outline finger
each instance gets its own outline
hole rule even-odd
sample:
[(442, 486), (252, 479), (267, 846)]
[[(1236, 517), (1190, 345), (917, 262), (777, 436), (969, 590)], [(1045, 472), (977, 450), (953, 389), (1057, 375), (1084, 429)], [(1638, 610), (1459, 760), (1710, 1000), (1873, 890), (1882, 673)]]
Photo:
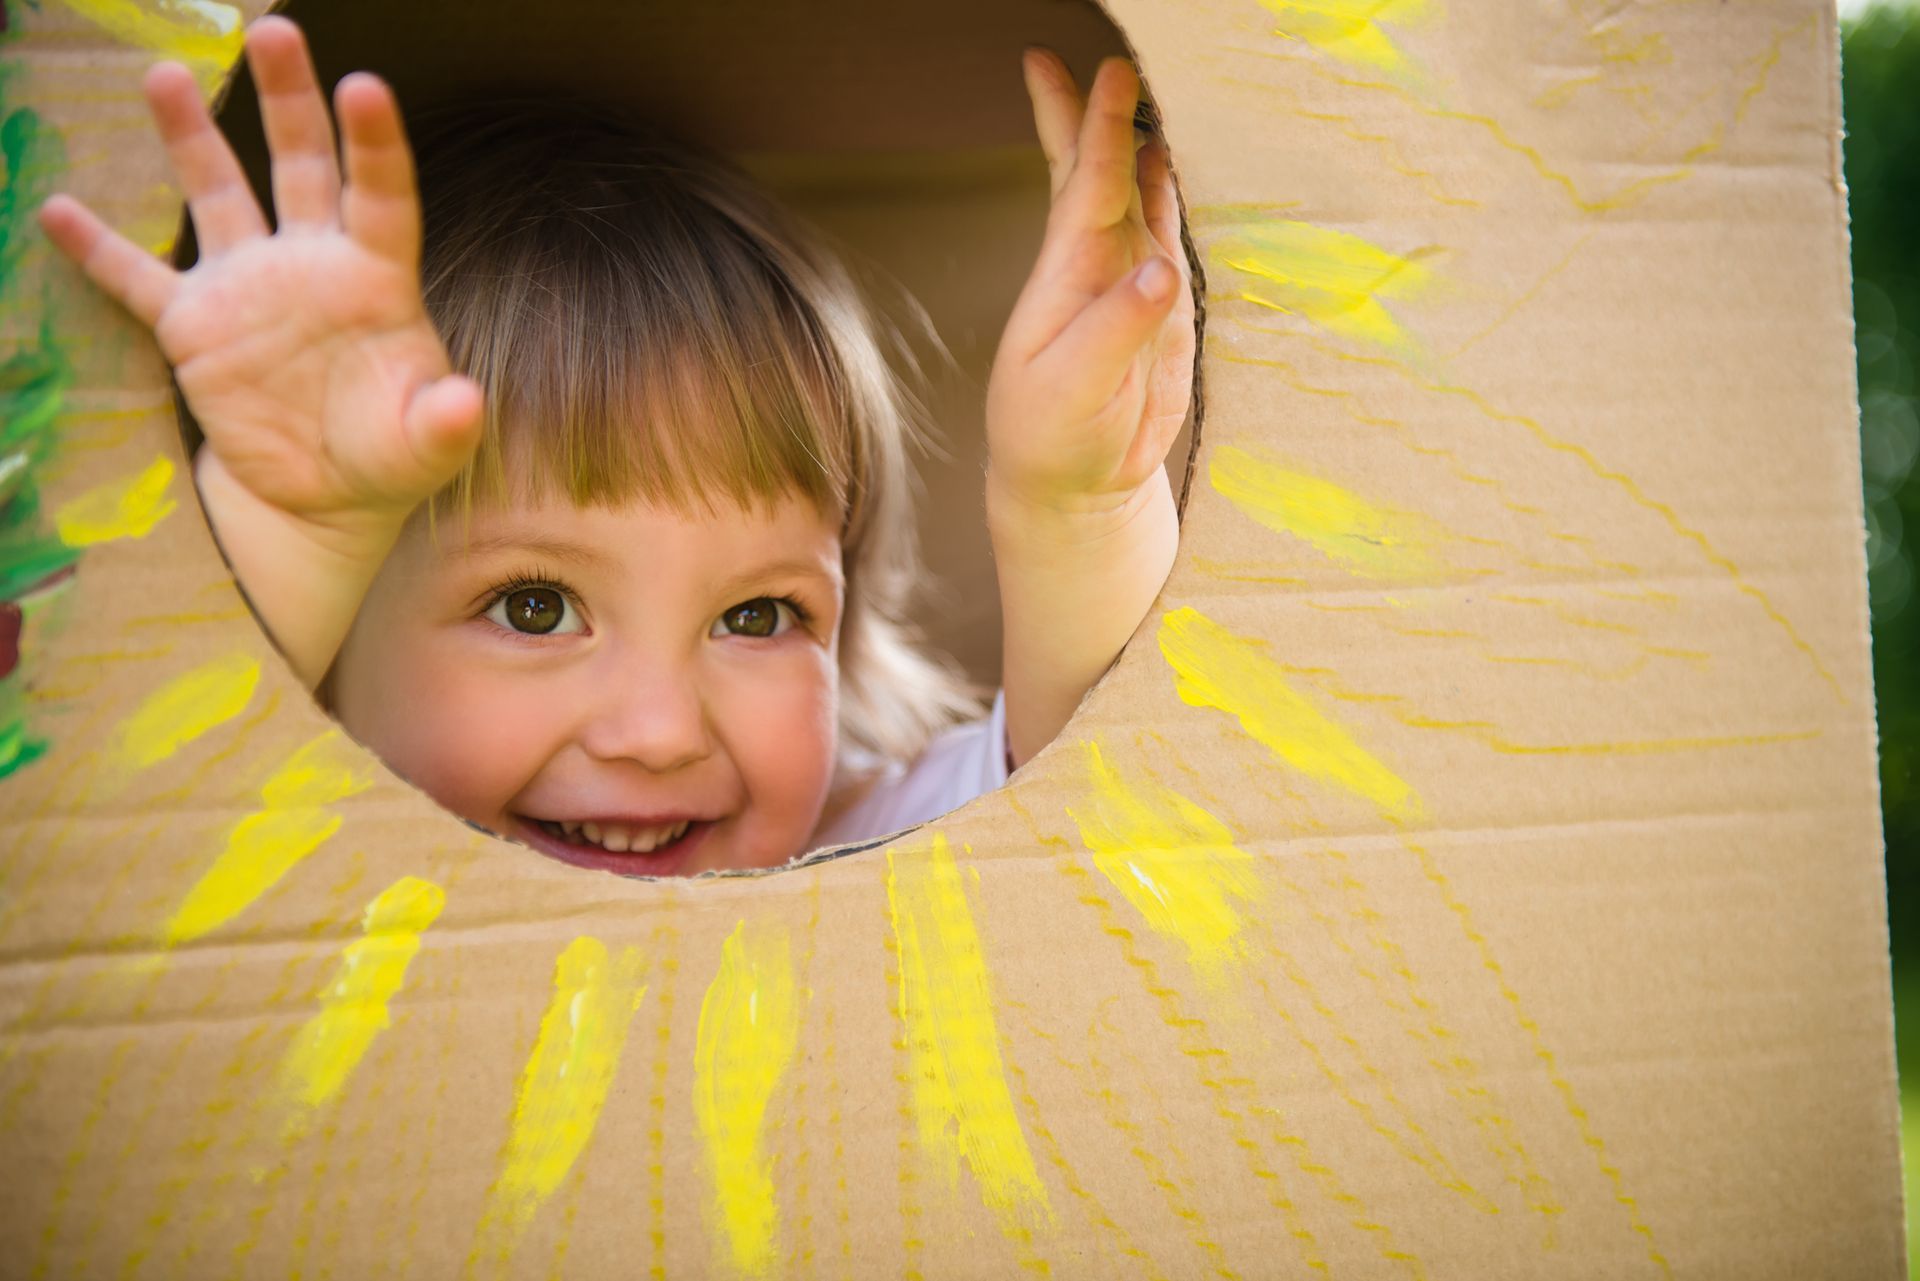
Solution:
[(1080, 130), (1084, 105), (1078, 86), (1071, 72), (1056, 53), (1037, 46), (1026, 50), (1022, 62), (1023, 74), (1033, 109), (1037, 136), (1050, 167), (1053, 193), (1057, 194), (1071, 169), (1074, 147)]
[(1139, 152), (1144, 140), (1136, 129), (1134, 144), (1134, 179), (1128, 193), (1128, 204), (1124, 217), (1136, 243), (1149, 251), (1152, 247), (1152, 242), (1144, 216), (1142, 190), (1139, 184)]
[(436, 486), (454, 475), (472, 454), (479, 441), (483, 421), (484, 399), (480, 386), (467, 377), (456, 374), (435, 381), (415, 393), (404, 416), (403, 427), (412, 453)]
[(1135, 188), (1134, 112), (1138, 101), (1139, 84), (1137, 76), (1125, 59), (1111, 58), (1102, 63), (1091, 90), (1075, 146), (1072, 170), (1055, 203), (1055, 216), (1071, 225), (1099, 228), (1113, 226), (1124, 218)]
[(180, 63), (162, 62), (151, 69), (143, 82), (146, 98), (173, 170), (180, 181), (192, 219), (201, 256), (215, 256), (243, 240), (267, 234), (266, 220), (227, 141), (212, 120), (191, 72)]
[(1156, 137), (1148, 141), (1139, 151), (1137, 157), (1138, 188), (1141, 202), (1141, 212), (1147, 229), (1160, 248), (1179, 264), (1185, 264), (1185, 251), (1181, 237), (1181, 221), (1177, 194), (1170, 168), (1168, 152), (1164, 141)]
[(1124, 378), (1132, 362), (1157, 333), (1173, 305), (1181, 280), (1173, 262), (1157, 255), (1126, 276), (1086, 308), (1034, 361), (1035, 372), (1044, 379), (1056, 370), (1062, 385), (1085, 387), (1096, 393), (1080, 409), (1089, 412), (1108, 402)]
[(77, 264), (99, 288), (151, 329), (178, 289), (179, 273), (114, 231), (78, 201), (63, 195), (54, 195), (41, 208), (38, 221), (58, 249)]
[(332, 124), (319, 88), (307, 45), (297, 25), (284, 17), (270, 16), (256, 21), (248, 30), (246, 44), (248, 59), (259, 95), (262, 118), (271, 161), (275, 214), (280, 226), (329, 227), (337, 220), (340, 182)]
[(336, 111), (344, 141), (346, 187), (342, 202), (342, 222), (351, 235), (369, 249), (401, 262), (416, 263), (420, 252), (420, 206), (412, 156), (391, 88), (369, 73), (355, 73), (342, 79), (336, 88)]

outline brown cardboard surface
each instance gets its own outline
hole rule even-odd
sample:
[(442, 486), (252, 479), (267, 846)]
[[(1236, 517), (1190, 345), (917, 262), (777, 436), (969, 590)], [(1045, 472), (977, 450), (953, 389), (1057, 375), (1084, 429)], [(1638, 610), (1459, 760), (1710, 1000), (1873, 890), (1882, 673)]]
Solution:
[[(462, 827), (338, 736), (254, 628), (196, 515), (160, 360), (130, 326), (9, 225), (3, 352), (55, 371), (51, 446), (31, 462), (32, 519), (80, 558), (70, 581), (31, 603), (6, 713), (41, 753), (0, 780), (0, 1122), (11, 1164), (0, 1198), (10, 1275), (151, 1277), (289, 1275), (1244, 1276), (1893, 1278), (1903, 1255), (1831, 12), (1814, 3), (1356, 11), (1267, 0), (1126, 0), (1113, 10), (1161, 108), (1206, 280), (1205, 423), (1178, 568), (1140, 635), (1063, 736), (1001, 792), (890, 844), (768, 876), (652, 884), (579, 873)], [(995, 4), (965, 11), (847, 3), (462, 11), (442, 66), (482, 80), (505, 67), (634, 92), (719, 145), (780, 154), (842, 144), (820, 202), (848, 228), (887, 222), (899, 187), (847, 175), (920, 172), (915, 203), (954, 210), (937, 179), (1023, 141), (1012, 62), (1023, 40), (1108, 40), (1079, 6)], [(153, 47), (223, 59), (217, 4), (52, 0), (10, 8), (3, 110), (36, 165), (9, 160), (9, 193), (56, 180), (162, 248), (179, 214), (135, 94)], [(313, 13), (317, 46), (422, 68), (450, 9), (422, 4)], [(938, 279), (957, 240), (895, 269), (918, 288)], [(40, 406), (8, 382), (10, 426)], [(302, 1102), (321, 1061), (334, 1071), (324, 1100)]]

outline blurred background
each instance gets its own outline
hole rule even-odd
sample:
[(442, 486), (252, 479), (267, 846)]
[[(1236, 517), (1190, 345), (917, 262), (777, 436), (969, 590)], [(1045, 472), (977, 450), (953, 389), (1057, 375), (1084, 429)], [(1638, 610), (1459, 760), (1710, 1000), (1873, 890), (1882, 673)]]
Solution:
[[(1864, 490), (1898, 1053), (1900, 1063), (1910, 1256), (1920, 1229), (1920, 1014), (1920, 757), (1920, 582), (1920, 482), (1915, 476), (1920, 443), (1916, 366), (1920, 366), (1920, 57), (1920, 4), (1912, 0), (1841, 0), (1845, 167), (1850, 196)], [(1920, 1265), (1910, 1263), (1910, 1276), (1920, 1279)]]

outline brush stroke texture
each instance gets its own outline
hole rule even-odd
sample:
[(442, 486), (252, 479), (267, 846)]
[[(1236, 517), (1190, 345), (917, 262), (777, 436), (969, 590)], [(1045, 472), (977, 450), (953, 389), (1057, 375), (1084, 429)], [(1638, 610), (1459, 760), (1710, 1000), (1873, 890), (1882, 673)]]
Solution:
[(693, 1099), (696, 1120), (707, 1151), (713, 1179), (713, 1205), (722, 1240), (716, 1242), (723, 1264), (747, 1276), (765, 1276), (778, 1256), (779, 1218), (772, 1159), (765, 1153), (764, 1130), (771, 1100), (796, 1052), (801, 1010), (787, 936), (780, 926), (749, 926), (743, 920), (723, 944), (719, 969), (703, 1000), (697, 1031)]
[(930, 848), (888, 850), (887, 893), (899, 963), (899, 1004), (912, 1065), (913, 1105), (920, 1148), (942, 1170), (950, 1187), (956, 1186), (962, 1162), (971, 1170), (983, 1200), (1008, 1235), (1018, 1238), (1032, 1225), (1050, 1223), (1053, 1215), (1009, 1093), (996, 1023), (990, 979), (963, 878), (943, 834), (935, 833)]
[(435, 922), (445, 904), (445, 893), (437, 884), (406, 876), (386, 888), (368, 904), (362, 919), (363, 936), (345, 946), (337, 968), (320, 995), (321, 1009), (301, 1028), (282, 1060), (279, 1076), (282, 1096), (291, 1110), (283, 1133), (290, 1139), (308, 1132), (317, 1113), (336, 1098), (377, 1037), (391, 1022), (389, 1004), (402, 987), (409, 967), (421, 947), (421, 935)]

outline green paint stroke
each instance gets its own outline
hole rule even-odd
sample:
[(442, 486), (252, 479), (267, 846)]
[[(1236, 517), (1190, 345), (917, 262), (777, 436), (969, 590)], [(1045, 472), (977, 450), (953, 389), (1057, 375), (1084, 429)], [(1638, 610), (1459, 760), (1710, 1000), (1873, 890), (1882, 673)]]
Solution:
[[(43, 517), (37, 476), (57, 443), (55, 429), (73, 373), (55, 337), (52, 311), (42, 304), (39, 324), (31, 340), (10, 342), (11, 350), (0, 349), (0, 625), (0, 765), (2, 779), (43, 755), (48, 744), (33, 734), (27, 722), (30, 667), (20, 639), (31, 606), (67, 579), (80, 553), (63, 545)], [(9, 105), (18, 65), (0, 55), (0, 293), (0, 318), (12, 313), (22, 302), (21, 261), (37, 233), (32, 218), (65, 165), (61, 139), (28, 108)], [(0, 22), (0, 41), (12, 32), (12, 22)]]

